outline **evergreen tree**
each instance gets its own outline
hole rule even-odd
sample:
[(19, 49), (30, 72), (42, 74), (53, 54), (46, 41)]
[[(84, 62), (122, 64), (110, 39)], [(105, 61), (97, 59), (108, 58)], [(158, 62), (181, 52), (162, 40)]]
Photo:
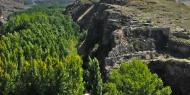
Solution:
[(155, 74), (152, 74), (149, 70), (147, 66), (143, 61), (139, 60), (133, 60), (131, 61), (122, 63), (119, 69), (113, 70), (110, 75), (108, 83), (105, 84), (104, 95), (169, 95), (171, 94), (171, 90), (170, 87), (164, 87), (163, 84), (162, 80)]
[(78, 43), (79, 37), (80, 35), (78, 27), (72, 20), (70, 17), (62, 15), (62, 8), (56, 7), (50, 7), (46, 8), (32, 8), (28, 10), (21, 12), (16, 13), (12, 15), (4, 26), (3, 34), (0, 37), (0, 91), (5, 95), (59, 95), (82, 95), (84, 90), (83, 81), (83, 76), (82, 61), (77, 54), (76, 46)]
[(88, 80), (92, 82), (90, 82), (91, 88), (92, 92), (91, 90), (92, 95), (102, 95), (102, 88), (103, 84), (100, 71), (99, 63), (97, 59), (91, 59), (90, 57), (90, 63), (89, 61), (90, 67), (90, 71), (89, 69), (90, 74), (89, 72), (90, 78), (89, 76), (90, 80)]

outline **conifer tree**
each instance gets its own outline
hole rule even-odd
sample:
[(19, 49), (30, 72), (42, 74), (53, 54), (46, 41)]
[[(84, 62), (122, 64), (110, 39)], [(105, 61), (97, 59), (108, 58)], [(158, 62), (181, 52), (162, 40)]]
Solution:
[(97, 59), (91, 59), (90, 57), (90, 63), (89, 61), (90, 67), (90, 71), (89, 69), (90, 73), (90, 78), (91, 84), (90, 82), (91, 87), (91, 91), (92, 95), (102, 95), (102, 88), (103, 84), (100, 71), (99, 63)]
[(58, 7), (46, 7), (44, 8), (32, 8), (25, 11), (20, 12), (13, 14), (4, 26), (3, 33), (0, 38), (0, 91), (5, 95), (82, 95), (84, 90), (83, 81), (83, 73), (82, 62), (81, 57), (77, 55), (77, 51), (76, 47), (80, 35), (78, 27), (71, 19), (71, 18), (63, 15), (62, 12), (63, 9)]
[(121, 63), (121, 64), (120, 68), (112, 71), (110, 76), (109, 77), (108, 83), (105, 84), (104, 89), (104, 95), (170, 95), (171, 93), (171, 88), (167, 86), (168, 87), (164, 87), (163, 84), (162, 80), (155, 74), (152, 74), (149, 70), (146, 64), (141, 60), (135, 60), (137, 59), (130, 61)]

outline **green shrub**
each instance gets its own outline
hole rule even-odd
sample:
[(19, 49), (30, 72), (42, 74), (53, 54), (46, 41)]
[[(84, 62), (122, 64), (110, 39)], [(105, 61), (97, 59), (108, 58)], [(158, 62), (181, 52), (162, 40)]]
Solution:
[(170, 87), (164, 87), (163, 84), (162, 80), (155, 74), (152, 74), (149, 70), (147, 66), (143, 61), (139, 60), (132, 60), (134, 61), (122, 63), (120, 68), (112, 71), (112, 72), (109, 78), (109, 82), (105, 84), (105, 90), (104, 88), (105, 95), (169, 95), (171, 94), (171, 90)]

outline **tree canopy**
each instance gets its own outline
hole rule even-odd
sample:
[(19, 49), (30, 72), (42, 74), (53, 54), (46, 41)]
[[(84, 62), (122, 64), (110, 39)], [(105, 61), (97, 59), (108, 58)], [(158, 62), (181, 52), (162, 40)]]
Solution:
[(171, 90), (170, 87), (164, 87), (163, 84), (162, 80), (155, 74), (152, 74), (144, 62), (140, 60), (133, 60), (131, 61), (122, 63), (120, 68), (112, 71), (112, 72), (109, 78), (108, 83), (105, 84), (104, 95), (169, 95), (171, 94)]
[(48, 95), (46, 94), (55, 95), (83, 95), (83, 75), (82, 62), (81, 57), (77, 55), (77, 51), (76, 47), (80, 35), (79, 31), (79, 27), (74, 23), (70, 17), (62, 15), (62, 10), (58, 7), (50, 7), (48, 8), (35, 8), (22, 12), (16, 13), (10, 17), (7, 23), (3, 26), (3, 30), (0, 36), (0, 92), (6, 95), (12, 93), (18, 95)]
[(7, 95), (83, 95), (85, 90), (89, 92), (94, 95), (103, 95), (101, 94), (110, 95), (168, 95), (171, 93), (171, 89), (168, 87), (164, 87), (162, 81), (156, 74), (152, 74), (148, 69), (147, 65), (143, 61), (137, 60), (122, 63), (120, 68), (112, 71), (110, 77), (109, 75), (109, 80), (103, 80), (109, 82), (103, 83), (102, 79), (99, 66), (100, 64), (97, 59), (90, 59), (86, 64), (88, 65), (86, 69), (82, 69), (83, 62), (81, 58), (77, 53), (77, 47), (78, 43), (81, 39), (83, 37), (83, 33), (79, 32), (79, 26), (72, 21), (71, 17), (63, 15), (64, 10), (63, 7), (36, 7), (24, 11), (15, 13), (10, 16), (6, 24), (2, 26), (0, 33), (0, 94)]

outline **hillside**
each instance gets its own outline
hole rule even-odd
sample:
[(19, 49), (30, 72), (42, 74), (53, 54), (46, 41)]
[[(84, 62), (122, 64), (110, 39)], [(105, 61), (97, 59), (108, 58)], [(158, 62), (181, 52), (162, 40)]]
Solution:
[(0, 95), (82, 95), (86, 94), (95, 95), (190, 95), (190, 21), (190, 6), (183, 0), (184, 3), (181, 3), (176, 0), (76, 0), (15, 0), (0, 0), (1, 15), (0, 22)]
[(52, 5), (56, 4), (59, 5), (63, 5), (65, 6), (74, 2), (74, 0), (0, 0), (0, 12), (1, 10), (5, 19), (9, 16), (8, 15), (12, 14), (10, 13), (14, 13), (14, 12), (23, 10), (27, 9), (33, 5), (40, 4), (47, 4)]
[[(151, 0), (153, 1), (149, 1), (145, 2), (145, 4), (143, 9), (139, 11), (137, 7), (137, 10), (132, 10), (137, 13), (137, 17), (144, 19), (149, 18), (151, 19), (153, 24), (157, 26), (162, 26), (169, 27), (171, 28), (173, 32), (177, 31), (177, 27), (183, 28), (188, 31), (185, 32), (189, 32), (189, 25), (188, 27), (190, 20), (190, 13), (187, 11), (190, 9), (182, 4), (176, 4), (175, 2), (163, 0), (155, 0), (157, 1)], [(133, 0), (132, 4), (136, 3)], [(133, 7), (134, 6), (130, 7), (133, 8)], [(142, 1), (141, 3), (143, 3)]]
[[(93, 56), (97, 58), (101, 64), (100, 67), (102, 71), (101, 71), (105, 79), (109, 76), (109, 72), (116, 68), (120, 68), (120, 63), (121, 63), (134, 58), (140, 58), (146, 60), (149, 65), (149, 69), (153, 72), (158, 74), (162, 79), (166, 85), (170, 85), (172, 89), (172, 95), (189, 95), (190, 86), (189, 85), (189, 69), (190, 63), (189, 59), (190, 55), (190, 47), (189, 43), (190, 35), (189, 36), (190, 30), (190, 11), (189, 13), (190, 8), (184, 4), (180, 3), (177, 3), (173, 0), (121, 0), (116, 1), (112, 0), (102, 0), (98, 3), (84, 3), (84, 2), (72, 5), (67, 8), (68, 14), (72, 16), (75, 21), (81, 26), (81, 30), (87, 30), (87, 35), (85, 40), (81, 44), (79, 48), (79, 54), (83, 55), (83, 60), (87, 60), (88, 56)], [(182, 71), (185, 70), (185, 72)]]
[(82, 95), (84, 87), (83, 86), (83, 76), (82, 61), (80, 57), (77, 53), (76, 46), (80, 37), (79, 28), (77, 24), (73, 22), (71, 18), (67, 16), (62, 15), (63, 7), (49, 7), (51, 8), (43, 7), (36, 7), (18, 13), (10, 17), (0, 30), (0, 92), (1, 95), (7, 95), (11, 94), (18, 95), (76, 95)]

